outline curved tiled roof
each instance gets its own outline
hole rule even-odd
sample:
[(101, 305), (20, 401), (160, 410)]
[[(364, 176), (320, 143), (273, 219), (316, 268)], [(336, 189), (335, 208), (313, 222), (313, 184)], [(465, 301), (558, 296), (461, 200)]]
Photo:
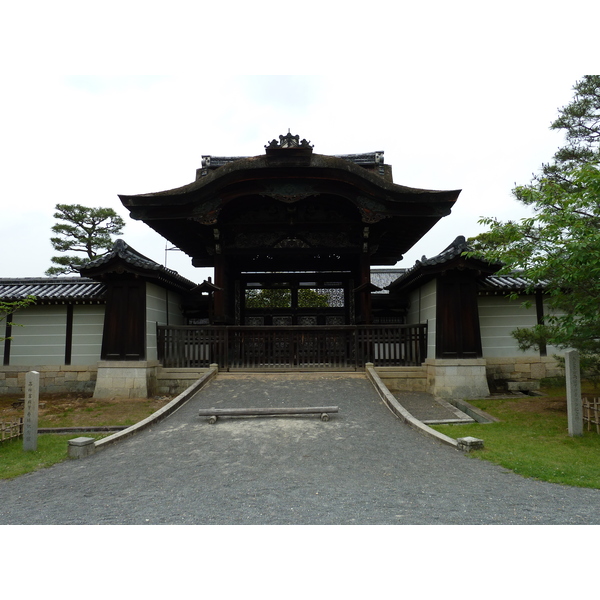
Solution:
[(37, 304), (52, 303), (101, 303), (105, 302), (106, 289), (105, 284), (84, 277), (48, 277), (46, 278), (0, 278), (0, 300), (7, 302), (11, 302), (24, 299), (28, 296), (35, 295)]
[[(325, 155), (312, 152), (312, 146), (289, 135), (281, 137), (281, 146), (274, 141), (266, 147), (265, 154), (250, 157), (204, 155), (202, 166), (197, 172), (195, 181), (173, 189), (135, 195), (119, 194), (119, 198), (134, 219), (142, 221), (193, 259), (192, 264), (199, 267), (213, 267), (217, 255), (228, 245), (227, 251), (238, 252), (242, 260), (261, 260), (264, 268), (272, 264), (272, 250), (283, 267), (288, 263), (287, 249), (272, 248), (267, 238), (252, 237), (253, 223), (232, 222), (232, 216), (238, 211), (257, 211), (251, 217), (272, 233), (285, 232), (290, 226), (283, 220), (269, 221), (261, 211), (267, 205), (306, 203), (316, 202), (335, 208), (339, 205), (345, 212), (344, 236), (350, 235), (350, 242), (336, 236), (340, 232), (327, 221), (318, 223), (322, 230), (312, 246), (315, 252), (310, 258), (316, 263), (321, 261), (319, 252), (348, 251), (347, 245), (359, 245), (362, 228), (368, 227), (371, 263), (375, 265), (395, 265), (410, 248), (443, 217), (449, 214), (461, 190), (431, 190), (398, 185), (393, 182), (391, 165), (385, 164), (383, 151), (369, 152), (361, 154)], [(318, 224), (303, 217), (302, 226), (313, 229)], [(220, 225), (226, 230), (217, 242), (214, 236)], [(253, 245), (242, 244), (241, 240), (254, 239)], [(235, 234), (226, 235), (235, 228)]]
[(82, 273), (88, 273), (92, 274), (99, 269), (101, 269), (117, 259), (121, 259), (132, 268), (147, 272), (153, 272), (158, 279), (186, 289), (193, 289), (197, 284), (180, 275), (175, 271), (165, 267), (143, 255), (131, 247), (123, 239), (117, 239), (111, 251), (100, 257), (83, 265), (79, 270)]
[[(384, 164), (384, 151), (376, 151), (367, 153), (355, 154), (341, 154), (332, 156), (346, 160), (362, 166), (379, 166)], [(234, 161), (249, 159), (249, 156), (222, 156), (202, 155), (202, 169), (198, 169), (198, 176), (204, 176), (208, 170), (214, 170)]]
[[(461, 256), (464, 252), (468, 252), (472, 250), (464, 236), (458, 236), (450, 245), (437, 255), (431, 258), (423, 257), (415, 262), (414, 266), (409, 269), (398, 269), (404, 272), (387, 284), (386, 289), (392, 288), (405, 281), (419, 276), (419, 272), (426, 268), (441, 265)], [(512, 292), (526, 292), (533, 289), (546, 290), (546, 282), (541, 282), (537, 284), (514, 273), (509, 275), (501, 275), (489, 274), (480, 280), (478, 285), (480, 293), (485, 295), (492, 294), (506, 294)], [(501, 267), (500, 263), (489, 263), (490, 267), (496, 267), (498, 271)]]
[(456, 236), (454, 241), (441, 252), (437, 255), (431, 258), (423, 257), (415, 262), (414, 266), (407, 270), (395, 280), (390, 283), (386, 288), (389, 289), (409, 280), (413, 281), (415, 278), (420, 277), (420, 271), (429, 268), (441, 265), (459, 257), (464, 253), (471, 250), (464, 236)]
[(490, 275), (479, 283), (479, 288), (480, 292), (486, 294), (501, 293), (505, 294), (509, 292), (525, 292), (531, 290), (546, 290), (546, 282), (542, 282), (535, 284), (530, 280), (521, 277), (517, 275)]
[(89, 268), (96, 267), (106, 264), (111, 260), (118, 257), (121, 258), (130, 264), (141, 268), (155, 270), (166, 269), (159, 264), (143, 255), (131, 247), (123, 239), (117, 239), (115, 242), (111, 251), (93, 260), (86, 263), (79, 270), (85, 270)]
[(395, 268), (391, 269), (371, 269), (370, 275), (370, 279), (373, 284), (382, 289), (378, 292), (373, 292), (379, 294), (388, 293), (387, 286), (403, 275), (408, 270), (404, 268)]

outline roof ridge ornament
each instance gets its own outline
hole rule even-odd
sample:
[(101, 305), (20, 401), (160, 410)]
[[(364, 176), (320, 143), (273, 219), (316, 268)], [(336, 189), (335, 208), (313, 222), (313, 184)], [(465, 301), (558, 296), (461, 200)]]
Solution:
[(308, 149), (312, 152), (313, 145), (305, 139), (300, 140), (300, 135), (292, 135), (289, 128), (287, 135), (279, 135), (279, 143), (275, 138), (264, 147), (268, 150), (278, 149), (286, 149), (297, 148)]

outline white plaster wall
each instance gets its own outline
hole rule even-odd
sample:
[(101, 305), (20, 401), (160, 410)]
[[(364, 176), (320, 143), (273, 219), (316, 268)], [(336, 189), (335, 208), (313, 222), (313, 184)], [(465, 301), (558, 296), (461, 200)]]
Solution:
[[(569, 349), (566, 348), (559, 348), (555, 346), (547, 345), (547, 356), (562, 355)], [(544, 314), (546, 315), (557, 314), (555, 315), (561, 314), (549, 307), (546, 301), (544, 301)]]
[(95, 365), (100, 359), (103, 331), (105, 311), (105, 305), (75, 305), (73, 311), (73, 331), (71, 357), (71, 365)]
[[(523, 352), (519, 350), (516, 340), (512, 337), (511, 332), (520, 327), (532, 327), (537, 324), (537, 319), (534, 296), (524, 296), (517, 300), (511, 300), (503, 296), (480, 296), (478, 300), (483, 356), (488, 357), (538, 356), (540, 352), (533, 350)], [(529, 308), (522, 305), (526, 300), (532, 304)]]
[(411, 293), (410, 300), (410, 304), (407, 315), (407, 324), (427, 323), (428, 327), (428, 339), (427, 356), (434, 358), (435, 354), (436, 324), (436, 298), (437, 288), (436, 281), (432, 280)]
[(181, 309), (181, 302), (179, 294), (165, 289), (152, 283), (146, 283), (146, 336), (147, 360), (157, 360), (157, 346), (156, 325), (184, 325), (184, 319)]
[(38, 305), (26, 308), (15, 313), (13, 321), (23, 327), (13, 327), (10, 354), (10, 365), (64, 365), (66, 332), (66, 305)]

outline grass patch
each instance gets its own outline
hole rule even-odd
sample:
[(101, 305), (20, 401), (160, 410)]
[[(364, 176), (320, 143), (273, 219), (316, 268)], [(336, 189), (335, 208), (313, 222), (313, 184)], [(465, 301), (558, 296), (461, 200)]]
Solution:
[[(27, 473), (46, 468), (67, 459), (68, 440), (77, 437), (76, 435), (42, 434), (38, 436), (37, 451), (23, 451), (23, 439), (15, 439), (3, 442), (0, 446), (0, 479), (11, 479)], [(101, 438), (103, 435), (86, 434), (87, 437)]]
[[(130, 426), (144, 419), (161, 408), (170, 401), (171, 397), (120, 399), (94, 399), (88, 396), (76, 395), (42, 394), (40, 398), (40, 403), (38, 428), (113, 426)], [(0, 479), (9, 479), (50, 466), (67, 459), (68, 440), (83, 434), (38, 434), (38, 450), (23, 452), (23, 438), (0, 443)], [(1, 397), (0, 402), (0, 421), (14, 421), (23, 415), (23, 408), (12, 405), (20, 399), (17, 397)], [(86, 437), (101, 438), (108, 434), (97, 435), (85, 433)]]
[(506, 399), (492, 399), (469, 401), (475, 406), (498, 418), (500, 422), (488, 424), (450, 425), (435, 425), (434, 429), (453, 438), (472, 436), (484, 439), (485, 446), (483, 450), (472, 452), (470, 456), (494, 462), (523, 476), (550, 482), (579, 487), (600, 488), (600, 436), (593, 430), (589, 432), (584, 425), (584, 436), (571, 438), (568, 433), (566, 394), (564, 387), (554, 386), (542, 389), (543, 397), (522, 397)]

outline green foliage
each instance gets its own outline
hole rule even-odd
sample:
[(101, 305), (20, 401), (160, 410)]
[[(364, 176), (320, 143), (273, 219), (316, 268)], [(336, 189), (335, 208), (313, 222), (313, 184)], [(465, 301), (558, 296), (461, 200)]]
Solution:
[(566, 173), (583, 164), (597, 162), (600, 158), (600, 75), (588, 75), (574, 85), (574, 97), (571, 103), (559, 110), (559, 117), (551, 124), (551, 129), (564, 131), (568, 145), (561, 148), (554, 154), (554, 164), (544, 165), (543, 175), (565, 180), (560, 174)]
[[(0, 301), (0, 323), (6, 319), (10, 315), (14, 314), (16, 311), (34, 304), (36, 300), (35, 296), (30, 295), (25, 298), (17, 301), (7, 302)], [(6, 325), (17, 326), (22, 326), (17, 323), (9, 321)], [(4, 341), (6, 339), (12, 339), (0, 336), (0, 341)]]
[(517, 187), (512, 191), (517, 199), (533, 209), (533, 216), (517, 221), (502, 222), (493, 217), (484, 217), (479, 221), (490, 229), (471, 240), (473, 254), (504, 265), (499, 274), (517, 274), (531, 281), (530, 294), (539, 285), (543, 285), (549, 293), (548, 301), (552, 309), (543, 326), (535, 328), (528, 333), (521, 329), (514, 334), (522, 348), (535, 347), (542, 339), (553, 346), (577, 348), (582, 354), (582, 360), (591, 361), (600, 353), (600, 322), (598, 311), (600, 304), (600, 166), (600, 76), (587, 76), (574, 87), (576, 94), (572, 103), (561, 109), (559, 118), (552, 124), (552, 128), (566, 131), (567, 145), (556, 153), (552, 164), (543, 166), (541, 174), (534, 177), (531, 184)]
[(524, 352), (530, 349), (539, 350), (547, 345), (551, 333), (549, 329), (546, 325), (538, 325), (531, 328), (518, 328), (512, 332), (513, 337), (516, 339), (519, 349)]
[(321, 294), (312, 289), (300, 289), (298, 292), (298, 306), (302, 308), (329, 307), (329, 300), (327, 294)]
[(52, 226), (52, 232), (57, 235), (50, 238), (53, 248), (59, 252), (81, 252), (85, 256), (68, 255), (51, 257), (51, 262), (57, 266), (50, 267), (46, 272), (47, 276), (77, 272), (76, 268), (102, 255), (111, 249), (113, 244), (111, 236), (120, 234), (125, 225), (125, 221), (111, 208), (92, 208), (79, 205), (56, 204), (54, 218), (63, 221)]
[[(246, 295), (246, 308), (291, 308), (292, 294), (290, 289), (273, 288), (268, 290), (267, 288), (258, 290), (247, 290)], [(312, 289), (298, 289), (298, 307), (305, 308), (329, 307), (328, 298), (326, 294), (321, 294)]]
[(255, 289), (246, 291), (246, 308), (287, 308), (291, 306), (291, 290), (287, 289)]

